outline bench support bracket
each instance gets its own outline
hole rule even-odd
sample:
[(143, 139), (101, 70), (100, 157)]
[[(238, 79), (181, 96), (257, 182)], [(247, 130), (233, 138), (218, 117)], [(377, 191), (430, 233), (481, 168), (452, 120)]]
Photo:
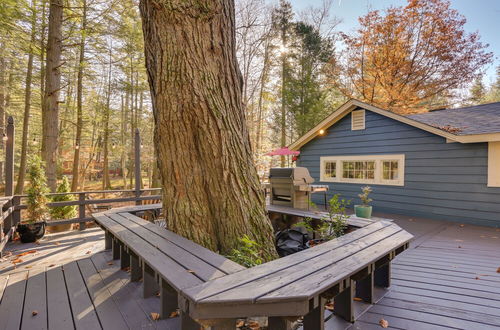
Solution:
[(143, 298), (145, 298), (156, 295), (157, 294), (159, 290), (158, 283), (156, 282), (154, 270), (145, 263), (144, 262), (143, 269)]
[(314, 303), (315, 307), (311, 306), (313, 308), (308, 314), (304, 316), (303, 325), (304, 330), (324, 330), (324, 314), (325, 304), (326, 300), (322, 297), (318, 297)]
[(131, 281), (139, 281), (142, 276), (142, 270), (140, 264), (139, 257), (132, 252), (130, 254), (130, 267)]
[(269, 317), (268, 320), (268, 327), (269, 329), (278, 330), (291, 330), (292, 328), (292, 322), (287, 319), (283, 317)]
[(354, 291), (352, 283), (349, 283), (353, 280), (347, 279), (348, 283), (344, 286), (344, 290), (341, 291), (334, 299), (334, 310), (335, 314), (339, 316), (345, 320), (349, 322), (354, 322), (354, 312), (353, 305)]
[(172, 312), (175, 312), (178, 308), (178, 296), (176, 291), (163, 279), (161, 279), (160, 292), (161, 307), (160, 308), (160, 317), (163, 319), (168, 318)]

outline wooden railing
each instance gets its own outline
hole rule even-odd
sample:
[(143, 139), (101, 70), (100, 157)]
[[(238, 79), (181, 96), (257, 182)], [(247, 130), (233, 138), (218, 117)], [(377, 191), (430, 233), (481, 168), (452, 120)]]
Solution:
[[(148, 188), (150, 189), (112, 190), (89, 191), (60, 193), (53, 193), (46, 195), (50, 198), (59, 195), (69, 195), (78, 196), (73, 201), (51, 202), (47, 204), (49, 208), (68, 206), (78, 206), (78, 215), (76, 218), (57, 220), (47, 220), (47, 226), (52, 226), (66, 224), (79, 224), (79, 229), (84, 231), (86, 222), (93, 221), (90, 213), (87, 217), (86, 207), (90, 205), (97, 205), (118, 203), (133, 202), (140, 206), (144, 200), (161, 200), (161, 188)], [(7, 197), (0, 199), (0, 203), (4, 203), (0, 216), (0, 224), (1, 232), (4, 233), (0, 242), (0, 253), (2, 252), (6, 244), (13, 233), (17, 224), (22, 221), (22, 210), (27, 209), (27, 205), (23, 203), (23, 199), (28, 195), (14, 195), (16, 196)], [(106, 194), (115, 194), (117, 193), (129, 193), (133, 196), (127, 197), (121, 197), (105, 198)], [(104, 198), (89, 198), (90, 195), (101, 194)], [(146, 196), (144, 193), (150, 193)]]

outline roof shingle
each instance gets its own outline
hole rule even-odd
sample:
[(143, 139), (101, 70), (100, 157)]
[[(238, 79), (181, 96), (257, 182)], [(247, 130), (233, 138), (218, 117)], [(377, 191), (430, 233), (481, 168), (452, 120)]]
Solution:
[(493, 103), (485, 104), (461, 108), (439, 110), (426, 113), (412, 115), (406, 116), (414, 120), (443, 130), (456, 135), (468, 135), (494, 133), (500, 133), (500, 101)]

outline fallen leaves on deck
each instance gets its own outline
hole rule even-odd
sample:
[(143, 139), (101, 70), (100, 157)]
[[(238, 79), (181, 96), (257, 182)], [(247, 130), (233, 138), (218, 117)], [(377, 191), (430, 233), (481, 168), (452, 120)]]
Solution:
[(500, 268), (499, 266), (496, 272), (499, 273), (500, 273)]
[(47, 267), (51, 268), (49, 267), (54, 267), (55, 265), (56, 264), (51, 264)]
[(87, 255), (91, 253), (90, 249), (89, 251), (86, 252)]
[(362, 301), (362, 299), (358, 297), (354, 297), (353, 300), (356, 301)]
[(334, 304), (333, 302), (329, 302), (325, 304), (325, 309), (330, 310), (328, 311), (333, 311), (334, 309)]
[(15, 264), (23, 262), (23, 260), (19, 258), (17, 258), (11, 261), (14, 265)]
[(180, 313), (179, 310), (177, 310), (175, 311), (170, 313), (169, 318), (173, 318), (178, 317)]
[(186, 270), (190, 273), (193, 273), (194, 275), (195, 271), (191, 270)]
[(246, 324), (247, 326), (248, 327), (253, 330), (259, 330), (261, 328), (258, 322), (254, 321), (250, 321)]
[(388, 328), (389, 324), (387, 320), (383, 319), (382, 318), (379, 322), (380, 326), (383, 328)]
[(35, 253), (38, 251), (36, 250), (28, 250), (30, 251), (26, 251), (22, 253), (15, 255), (18, 257), (20, 257), (25, 256), (29, 254)]
[(126, 272), (130, 272), (130, 267), (128, 266), (121, 269)]
[(111, 261), (107, 262), (108, 265), (112, 265), (115, 264)]
[(33, 310), (32, 312), (32, 316), (36, 316), (38, 313), (38, 311), (37, 310)]
[(53, 243), (54, 245), (59, 246), (61, 243), (57, 241)]
[(236, 325), (237, 328), (242, 328), (245, 324), (243, 320), (238, 320), (237, 324)]
[(152, 320), (156, 320), (155, 321), (160, 319), (160, 314), (158, 313), (152, 312), (150, 313)]

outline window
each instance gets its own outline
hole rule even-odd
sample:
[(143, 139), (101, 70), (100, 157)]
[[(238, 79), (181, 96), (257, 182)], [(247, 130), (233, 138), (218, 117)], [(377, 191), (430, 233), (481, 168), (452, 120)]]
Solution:
[(364, 130), (365, 128), (365, 110), (357, 110), (351, 112), (351, 129), (354, 130)]
[(382, 164), (383, 170), (383, 174), (382, 178), (385, 180), (397, 180), (398, 178), (398, 162), (399, 161), (396, 160), (392, 161), (383, 161)]
[(321, 181), (330, 182), (362, 183), (371, 184), (396, 185), (404, 186), (404, 165), (405, 155), (367, 155), (365, 156), (333, 156), (321, 157), (320, 164)]
[(325, 171), (324, 173), (326, 178), (336, 178), (336, 162), (326, 162), (325, 165)]

